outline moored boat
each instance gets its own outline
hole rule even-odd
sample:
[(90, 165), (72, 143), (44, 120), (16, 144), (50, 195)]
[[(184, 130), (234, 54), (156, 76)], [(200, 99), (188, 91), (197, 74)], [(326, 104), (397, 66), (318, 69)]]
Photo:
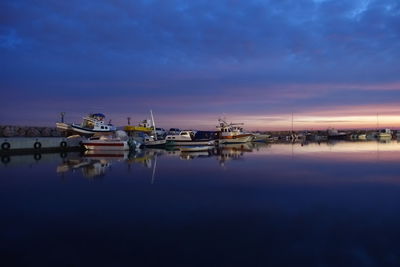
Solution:
[(389, 129), (384, 129), (377, 132), (377, 138), (382, 139), (391, 139), (392, 137), (392, 131)]
[(219, 132), (219, 142), (223, 144), (228, 143), (245, 143), (251, 141), (253, 138), (253, 134), (243, 132), (243, 128), (239, 127), (239, 125), (244, 125), (241, 123), (232, 123), (228, 124), (225, 120), (219, 119), (219, 126), (217, 126), (217, 128)]
[(182, 131), (177, 135), (167, 135), (165, 141), (166, 139), (166, 145), (169, 146), (213, 146), (216, 144), (217, 134), (216, 132), (205, 132), (201, 131), (193, 132), (195, 131), (185, 130), (187, 131)]
[(87, 140), (82, 141), (82, 145), (88, 150), (93, 150), (114, 151), (126, 151), (132, 149), (130, 148), (136, 149), (141, 145), (135, 141), (129, 139), (124, 131), (118, 131), (114, 134), (107, 134), (101, 135), (97, 134)]
[(359, 134), (357, 138), (359, 140), (367, 140), (367, 135), (365, 134)]
[(164, 139), (156, 139), (152, 136), (146, 135), (144, 139), (144, 145), (147, 147), (164, 147), (166, 143), (166, 140)]
[(109, 133), (115, 131), (116, 131), (116, 127), (111, 124), (106, 124), (104, 120), (105, 120), (105, 115), (101, 113), (97, 113), (93, 114), (90, 114), (87, 116), (83, 118), (83, 122), (80, 124), (74, 124), (74, 123), (70, 125), (71, 129), (72, 130), (78, 133), (91, 135), (97, 133)]
[(130, 148), (128, 141), (123, 141), (118, 138), (109, 138), (105, 136), (100, 136), (102, 137), (92, 137), (87, 140), (82, 142), (82, 145), (88, 150), (104, 150), (108, 151), (115, 150), (123, 151), (125, 150), (129, 150)]
[(149, 119), (145, 119), (136, 126), (134, 126), (128, 125), (124, 127), (124, 130), (128, 132), (134, 131), (137, 132), (151, 133), (154, 130), (151, 122)]
[(349, 136), (344, 132), (339, 132), (338, 130), (331, 128), (332, 129), (328, 129), (327, 132), (328, 140), (344, 140)]

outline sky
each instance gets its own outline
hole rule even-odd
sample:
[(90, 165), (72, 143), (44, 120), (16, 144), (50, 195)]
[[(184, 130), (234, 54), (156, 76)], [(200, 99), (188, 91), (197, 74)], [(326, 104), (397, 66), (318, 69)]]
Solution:
[(236, 122), (243, 122), (248, 130), (283, 130), (291, 128), (292, 114), (295, 129), (360, 128), (389, 127), (400, 129), (400, 1), (396, 0), (200, 0), (114, 0), (59, 1), (39, 0), (35, 1), (3, 0), (0, 4), (0, 82), (2, 103), (0, 107), (0, 125), (53, 125), (59, 118), (59, 112), (66, 112), (66, 122), (79, 122), (86, 113), (102, 112), (117, 125), (125, 125), (129, 116), (134, 124), (149, 117), (149, 110), (153, 110), (157, 125), (167, 128), (173, 127), (207, 129), (214, 129), (220, 117)]

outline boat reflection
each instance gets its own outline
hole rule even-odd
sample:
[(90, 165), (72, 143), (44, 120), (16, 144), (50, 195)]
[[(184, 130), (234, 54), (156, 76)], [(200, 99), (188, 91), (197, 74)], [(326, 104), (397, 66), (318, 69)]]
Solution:
[[(138, 165), (148, 169), (153, 169), (154, 174), (157, 158), (162, 157), (174, 159), (173, 158), (187, 161), (207, 158), (212, 160), (215, 159), (221, 167), (225, 167), (228, 162), (241, 160), (245, 158), (251, 159), (260, 156), (269, 158), (278, 157), (285, 161), (287, 158), (296, 159), (302, 159), (308, 161), (322, 161), (327, 160), (331, 161), (362, 162), (375, 162), (379, 161), (394, 162), (398, 162), (400, 157), (400, 142), (395, 140), (363, 141), (332, 141), (326, 142), (278, 143), (271, 144), (259, 143), (225, 144), (217, 146), (205, 151), (183, 151), (176, 149), (145, 149), (131, 152), (125, 151), (104, 151), (100, 152), (94, 151), (87, 151), (81, 154), (77, 153), (69, 153), (68, 155), (50, 154), (43, 154), (40, 160), (34, 160), (35, 165), (44, 162), (58, 161), (56, 171), (63, 174), (80, 170), (85, 178), (103, 177), (110, 170), (110, 166), (118, 163), (127, 165), (129, 170), (134, 165)], [(20, 165), (24, 163), (31, 166), (33, 161), (32, 156), (12, 156), (3, 166), (9, 166)]]
[(84, 177), (88, 178), (103, 177), (112, 164), (120, 162), (126, 163), (129, 169), (134, 164), (142, 165), (147, 168), (151, 168), (155, 166), (154, 162), (157, 156), (164, 154), (165, 151), (162, 151), (154, 149), (149, 150), (135, 151), (86, 151), (81, 156), (77, 155), (73, 157), (65, 158), (62, 163), (57, 166), (56, 173), (66, 173), (72, 171), (81, 170)]
[(90, 179), (94, 178), (103, 177), (107, 171), (114, 162), (121, 162), (126, 161), (129, 157), (129, 151), (93, 151), (88, 150), (81, 155), (73, 155), (64, 159), (63, 159), (62, 163), (57, 166), (56, 172), (59, 173), (64, 174), (68, 172), (75, 172), (78, 170), (80, 170), (83, 176)]
[(57, 167), (56, 172), (63, 174), (71, 171), (74, 172), (78, 170), (81, 170), (83, 176), (87, 178), (92, 178), (104, 176), (107, 170), (111, 165), (107, 159), (94, 159), (83, 158), (79, 159), (67, 159), (61, 164)]

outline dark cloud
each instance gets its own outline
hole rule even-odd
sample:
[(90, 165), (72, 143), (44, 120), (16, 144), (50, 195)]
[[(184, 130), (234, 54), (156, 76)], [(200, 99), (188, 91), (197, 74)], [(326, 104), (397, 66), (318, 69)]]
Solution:
[[(245, 96), (244, 104), (240, 108), (250, 110), (254, 109), (257, 95), (277, 94), (287, 84), (304, 84), (303, 88), (294, 89), (291, 93), (307, 92), (307, 85), (319, 83), (353, 83), (362, 84), (395, 82), (399, 80), (398, 76), (400, 52), (400, 2), (396, 0), (324, 0), (238, 1), (232, 0), (210, 1), (159, 0), (127, 1), (77, 1), (14, 1), (0, 2), (0, 56), (3, 63), (0, 67), (1, 85), (10, 97), (17, 98), (21, 95), (48, 97), (74, 98), (78, 94), (85, 97), (97, 93), (108, 97), (117, 96), (165, 97), (202, 96), (206, 102), (222, 96), (228, 97)], [(267, 110), (289, 104), (300, 109), (310, 105), (335, 104), (366, 104), (376, 101), (385, 101), (399, 96), (399, 89), (383, 95), (379, 90), (356, 96), (354, 91), (334, 90), (327, 94), (314, 89), (316, 95), (292, 100), (284, 97)], [(229, 110), (229, 105), (220, 105)]]

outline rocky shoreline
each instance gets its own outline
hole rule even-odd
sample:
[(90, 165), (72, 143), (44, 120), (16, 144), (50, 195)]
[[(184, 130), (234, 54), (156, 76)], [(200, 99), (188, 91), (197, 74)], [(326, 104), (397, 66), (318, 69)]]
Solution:
[(0, 126), (0, 137), (60, 137), (63, 135), (54, 127), (47, 127), (25, 126), (21, 126), (3, 125), (5, 126)]

